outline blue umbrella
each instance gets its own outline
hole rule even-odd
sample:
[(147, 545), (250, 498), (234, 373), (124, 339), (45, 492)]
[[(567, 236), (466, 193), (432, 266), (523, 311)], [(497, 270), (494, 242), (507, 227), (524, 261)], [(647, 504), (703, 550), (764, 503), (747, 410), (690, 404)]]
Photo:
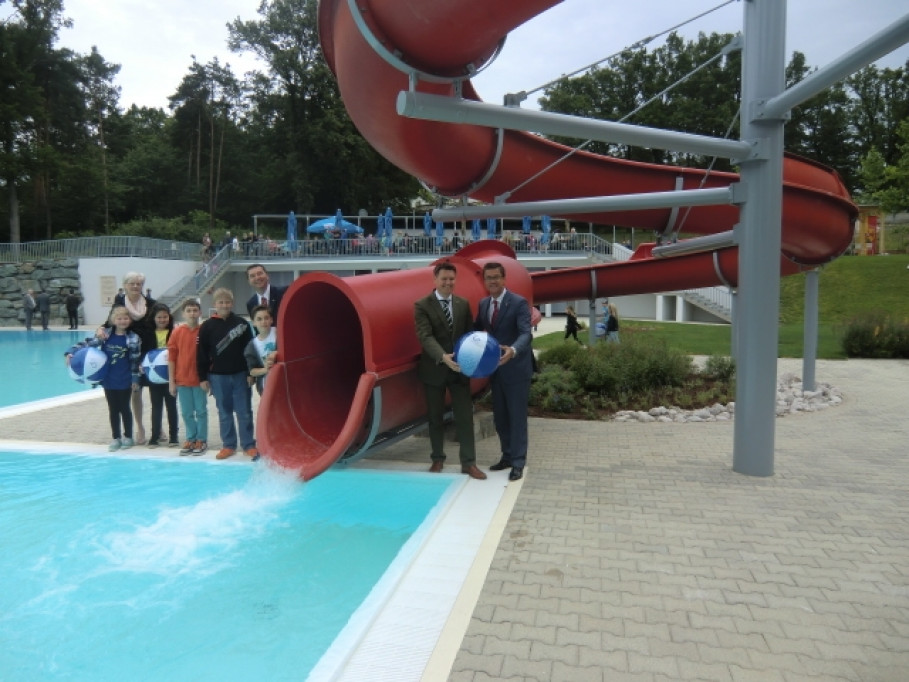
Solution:
[(380, 239), (384, 236), (385, 232), (385, 216), (380, 213), (377, 219), (377, 224), (376, 237)]
[(296, 249), (297, 231), (297, 220), (293, 211), (290, 211), (287, 220), (287, 243), (288, 249), (292, 251)]
[(393, 219), (391, 207), (387, 207), (385, 214), (385, 228), (387, 237), (390, 239), (393, 237)]
[(524, 216), (522, 220), (522, 230), (524, 234), (530, 234), (531, 230), (531, 216)]
[(440, 247), (443, 245), (444, 231), (444, 222), (436, 222), (436, 246)]
[(472, 222), (472, 231), (471, 233), (473, 241), (477, 241), (481, 239), (481, 221), (478, 219), (474, 219)]
[(347, 221), (341, 220), (339, 224), (337, 216), (329, 218), (325, 218), (314, 222), (308, 226), (306, 230), (308, 234), (323, 234), (327, 232), (339, 231), (345, 233), (363, 233), (363, 228)]
[(432, 230), (432, 220), (430, 216), (429, 212), (425, 212), (423, 219), (423, 227), (425, 236), (431, 236)]
[(543, 215), (541, 221), (543, 233), (542, 240), (542, 244), (549, 244), (550, 240), (551, 224), (551, 218), (547, 215)]
[(495, 239), (497, 219), (493, 218), (487, 218), (486, 225), (487, 235), (487, 239)]

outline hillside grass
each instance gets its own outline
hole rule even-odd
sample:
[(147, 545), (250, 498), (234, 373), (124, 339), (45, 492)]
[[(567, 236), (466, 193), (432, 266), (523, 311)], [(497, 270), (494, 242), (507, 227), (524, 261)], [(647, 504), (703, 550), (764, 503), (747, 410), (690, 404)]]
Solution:
[[(909, 254), (897, 254), (886, 256), (851, 256), (839, 258), (821, 270), (819, 284), (818, 359), (840, 359), (846, 357), (840, 343), (840, 331), (846, 322), (863, 314), (881, 312), (897, 320), (909, 320)], [(731, 355), (731, 327), (727, 325), (712, 325), (684, 323), (622, 320), (622, 331), (635, 334), (642, 333), (664, 340), (672, 348), (694, 355)], [(780, 298), (779, 357), (803, 357), (803, 317), (805, 276), (801, 274), (784, 278), (781, 282)], [(535, 349), (545, 350), (562, 342), (564, 332), (556, 332), (536, 338), (534, 344)], [(584, 340), (587, 330), (578, 334)]]

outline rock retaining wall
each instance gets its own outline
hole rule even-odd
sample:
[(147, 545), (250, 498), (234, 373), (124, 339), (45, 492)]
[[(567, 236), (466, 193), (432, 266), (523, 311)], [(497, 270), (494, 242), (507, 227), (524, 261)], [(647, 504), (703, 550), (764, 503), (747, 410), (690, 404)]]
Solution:
[[(71, 287), (81, 296), (80, 278), (77, 259), (59, 259), (13, 264), (0, 264), (0, 327), (24, 327), (23, 295), (29, 289), (33, 289), (35, 294), (46, 290), (51, 300), (50, 325), (68, 325), (68, 319), (64, 303), (65, 297)], [(40, 329), (39, 315), (36, 310), (35, 319)], [(80, 307), (80, 323), (83, 317)]]

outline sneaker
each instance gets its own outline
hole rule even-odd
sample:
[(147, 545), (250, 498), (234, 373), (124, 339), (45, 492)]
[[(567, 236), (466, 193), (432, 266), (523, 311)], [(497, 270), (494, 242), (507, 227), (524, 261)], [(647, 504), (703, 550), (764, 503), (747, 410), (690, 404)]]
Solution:
[(201, 455), (207, 451), (207, 442), (198, 440), (193, 444), (192, 453), (195, 455)]
[(245, 450), (245, 455), (252, 458), (256, 458), (259, 454), (257, 449), (254, 447)]
[(169, 441), (168, 446), (170, 448), (174, 448), (181, 447), (179, 441), (177, 440), (173, 440)]
[(183, 444), (180, 450), (181, 455), (189, 454), (193, 452), (194, 442), (187, 440)]
[(150, 448), (155, 448), (159, 447), (159, 441), (156, 439), (151, 439), (147, 442), (147, 446)]
[(216, 459), (222, 460), (230, 457), (235, 454), (235, 449), (229, 448), (223, 448), (216, 454)]
[(134, 444), (134, 442), (132, 438), (125, 437), (121, 439), (121, 447), (124, 449), (131, 448)]
[(109, 443), (108, 450), (112, 452), (121, 449), (121, 444), (120, 439), (114, 439)]

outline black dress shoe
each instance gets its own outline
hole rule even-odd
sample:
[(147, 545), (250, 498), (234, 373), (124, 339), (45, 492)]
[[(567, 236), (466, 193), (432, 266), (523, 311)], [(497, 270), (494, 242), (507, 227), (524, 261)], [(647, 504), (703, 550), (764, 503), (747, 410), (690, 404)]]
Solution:
[(523, 476), (523, 467), (513, 467), (509, 475), (509, 481), (515, 481), (520, 480)]
[(490, 471), (498, 471), (508, 469), (512, 467), (511, 463), (504, 460), (500, 460), (500, 461), (493, 465), (489, 467)]

